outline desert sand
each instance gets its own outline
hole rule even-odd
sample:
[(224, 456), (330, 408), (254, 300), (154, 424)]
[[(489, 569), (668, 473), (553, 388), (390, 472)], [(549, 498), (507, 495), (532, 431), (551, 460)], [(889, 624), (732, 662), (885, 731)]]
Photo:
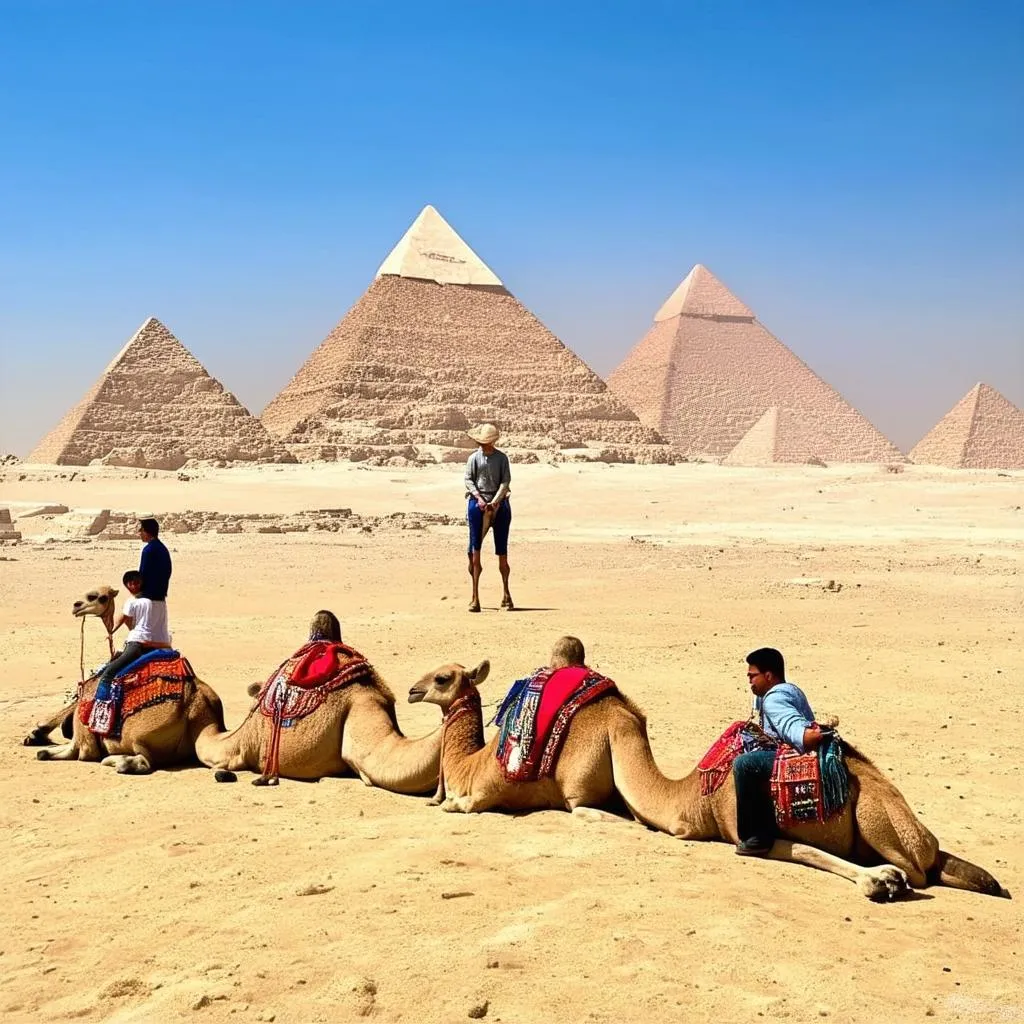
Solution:
[[(728, 845), (680, 842), (627, 821), (586, 823), (561, 812), (459, 816), (343, 778), (254, 790), (246, 777), (222, 786), (200, 767), (129, 778), (92, 763), (42, 763), (19, 741), (40, 715), (56, 708), (77, 680), (79, 632), (69, 605), (93, 584), (115, 583), (139, 558), (134, 541), (65, 537), (56, 517), (17, 518), (40, 502), (150, 514), (197, 510), (271, 515), (350, 506), (364, 525), (336, 532), (166, 535), (176, 564), (169, 603), (176, 644), (223, 698), (230, 726), (247, 710), (246, 684), (263, 678), (303, 640), (311, 613), (327, 606), (399, 695), (399, 723), (413, 736), (438, 725), (437, 708), (403, 703), (410, 683), (439, 662), (492, 660), (484, 702), (544, 661), (553, 639), (567, 631), (584, 639), (592, 662), (648, 712), (653, 753), (669, 775), (686, 773), (727, 723), (748, 713), (744, 653), (761, 644), (779, 645), (819, 714), (839, 714), (843, 733), (888, 772), (945, 848), (990, 869), (1018, 898), (1024, 891), (1019, 671), (1024, 600), (1024, 473), (859, 467), (747, 469), (713, 466), (542, 465), (514, 467), (512, 550), (514, 614), (496, 611), (501, 581), (486, 549), (482, 615), (468, 615), (464, 527), (387, 519), (393, 512), (461, 516), (461, 466), (402, 471), (335, 464), (161, 473), (113, 469), (0, 468), (0, 506), (10, 507), (24, 541), (0, 547), (0, 752), (4, 854), (0, 867), (0, 1011), (5, 1021), (209, 1022), (462, 1021), (475, 1017), (508, 1024), (587, 1021), (1024, 1020), (1022, 903), (936, 887), (900, 904), (872, 905), (846, 880), (798, 866), (736, 858)], [(87, 622), (87, 665), (103, 660), (102, 629)]]

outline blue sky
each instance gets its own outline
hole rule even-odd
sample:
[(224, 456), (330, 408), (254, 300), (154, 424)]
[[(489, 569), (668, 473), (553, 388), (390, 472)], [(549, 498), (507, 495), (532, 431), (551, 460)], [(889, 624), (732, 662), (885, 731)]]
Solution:
[(1024, 406), (1024, 6), (1017, 2), (787, 3), (675, 2), (353, 3), (279, 2), (62, 2), (6, 0), (0, 13), (0, 448), (25, 454), (83, 393), (146, 316), (157, 315), (253, 412), (259, 412), (366, 287), (382, 259), (425, 203), (433, 203), (523, 302), (598, 372), (608, 374), (646, 330), (655, 310), (695, 262), (704, 262), (786, 343), (902, 447), (909, 447), (980, 378)]

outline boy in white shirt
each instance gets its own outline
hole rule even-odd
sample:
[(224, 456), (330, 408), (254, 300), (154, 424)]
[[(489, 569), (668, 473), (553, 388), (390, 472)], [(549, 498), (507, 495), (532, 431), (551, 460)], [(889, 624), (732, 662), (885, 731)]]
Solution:
[(107, 664), (99, 678), (99, 684), (109, 683), (118, 673), (150, 650), (171, 647), (171, 638), (168, 626), (167, 606), (165, 601), (155, 601), (139, 596), (142, 586), (142, 577), (140, 572), (134, 570), (124, 573), (123, 584), (132, 596), (125, 602), (122, 613), (114, 624), (111, 635), (124, 625), (130, 628), (123, 651)]

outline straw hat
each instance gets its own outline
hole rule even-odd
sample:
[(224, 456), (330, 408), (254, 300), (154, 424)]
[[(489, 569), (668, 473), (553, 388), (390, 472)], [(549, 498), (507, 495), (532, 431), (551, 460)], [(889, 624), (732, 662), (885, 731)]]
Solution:
[(467, 431), (468, 436), (480, 444), (495, 444), (500, 436), (500, 431), (494, 424), (486, 423), (477, 426)]

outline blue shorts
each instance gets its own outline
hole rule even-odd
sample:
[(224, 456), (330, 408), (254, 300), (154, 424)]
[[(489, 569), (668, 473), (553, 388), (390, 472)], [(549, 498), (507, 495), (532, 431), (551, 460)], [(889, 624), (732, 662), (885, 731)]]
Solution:
[[(507, 556), (509, 534), (512, 515), (510, 502), (506, 497), (494, 512), (491, 529), (494, 539), (495, 554), (499, 556)], [(467, 510), (467, 518), (469, 529), (469, 553), (480, 550), (482, 545), (483, 511), (478, 505), (476, 499), (471, 497), (468, 501)]]

